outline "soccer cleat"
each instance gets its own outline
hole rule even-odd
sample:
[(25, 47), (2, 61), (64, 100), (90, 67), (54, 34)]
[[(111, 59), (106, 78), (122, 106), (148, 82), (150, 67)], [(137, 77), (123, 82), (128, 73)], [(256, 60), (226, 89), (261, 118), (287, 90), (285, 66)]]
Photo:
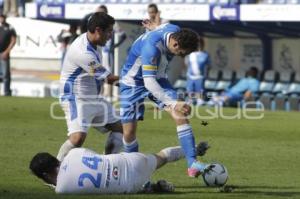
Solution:
[(169, 193), (174, 192), (175, 188), (173, 184), (164, 180), (160, 180), (155, 183), (152, 183), (149, 181), (143, 185), (143, 189), (142, 192), (145, 193)]
[(187, 172), (189, 177), (193, 177), (196, 178), (202, 173), (200, 171), (194, 168), (188, 168)]
[(210, 147), (207, 141), (206, 143), (205, 141), (203, 142), (199, 142), (201, 143), (197, 144), (196, 148), (196, 152), (197, 156), (204, 156), (206, 152)]
[(154, 192), (163, 193), (169, 193), (174, 192), (175, 188), (173, 184), (169, 182), (168, 182), (165, 180), (161, 180), (157, 181), (157, 183), (153, 185), (153, 188)]
[(200, 161), (195, 161), (191, 166), (190, 168), (189, 166), (187, 173), (188, 171), (188, 176), (191, 177), (197, 178), (200, 175), (204, 172), (207, 166), (209, 166), (209, 165), (202, 163), (198, 162)]

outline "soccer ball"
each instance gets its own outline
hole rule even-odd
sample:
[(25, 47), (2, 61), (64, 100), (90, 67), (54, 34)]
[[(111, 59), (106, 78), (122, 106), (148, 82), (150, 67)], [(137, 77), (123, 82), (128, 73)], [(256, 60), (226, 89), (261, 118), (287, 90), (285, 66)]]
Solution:
[(210, 164), (211, 169), (207, 171), (202, 174), (203, 179), (206, 185), (212, 187), (219, 187), (225, 185), (225, 184), (227, 181), (228, 177), (228, 173), (226, 167), (221, 164), (217, 163), (212, 163), (214, 164)]

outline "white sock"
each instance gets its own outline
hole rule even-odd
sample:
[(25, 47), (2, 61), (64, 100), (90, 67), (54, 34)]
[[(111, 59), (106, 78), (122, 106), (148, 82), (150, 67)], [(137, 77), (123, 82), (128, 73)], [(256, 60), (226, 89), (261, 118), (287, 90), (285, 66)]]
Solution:
[(161, 151), (162, 152), (164, 153), (167, 159), (167, 162), (173, 162), (184, 158), (185, 156), (184, 152), (180, 146), (175, 146), (177, 147), (170, 147), (166, 148)]
[(123, 147), (123, 143), (122, 138), (123, 140), (123, 134), (118, 132), (111, 132), (108, 137), (105, 146), (105, 154), (115, 154), (120, 152)]
[(75, 148), (75, 147), (71, 142), (68, 138), (68, 140), (66, 140), (64, 144), (63, 143), (59, 150), (57, 157), (57, 159), (61, 162), (62, 162), (64, 158), (71, 149)]

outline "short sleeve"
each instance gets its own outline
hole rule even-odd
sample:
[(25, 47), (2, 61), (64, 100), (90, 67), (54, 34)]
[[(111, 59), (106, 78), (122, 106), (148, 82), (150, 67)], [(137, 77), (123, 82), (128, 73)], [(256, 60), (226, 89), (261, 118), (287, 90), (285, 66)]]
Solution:
[(10, 25), (9, 29), (10, 31), (11, 36), (12, 36), (16, 37), (17, 35), (15, 30), (13, 26)]
[(143, 77), (152, 77), (156, 76), (158, 71), (158, 67), (159, 61), (161, 54), (157, 47), (153, 45), (150, 43), (146, 43), (143, 47), (141, 52), (142, 64), (142, 71)]
[(75, 62), (75, 64), (84, 69), (90, 76), (94, 76), (96, 79), (101, 80), (105, 79), (107, 76), (111, 74), (111, 72), (104, 67), (97, 59), (93, 54), (89, 53), (86, 53), (82, 55), (76, 57)]

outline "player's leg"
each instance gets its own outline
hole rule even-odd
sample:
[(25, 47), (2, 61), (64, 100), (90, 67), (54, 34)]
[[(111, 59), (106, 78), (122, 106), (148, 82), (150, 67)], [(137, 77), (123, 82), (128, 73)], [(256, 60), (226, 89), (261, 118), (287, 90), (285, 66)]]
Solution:
[[(174, 162), (182, 159), (186, 156), (185, 155), (184, 151), (181, 146), (175, 146), (173, 147), (168, 147), (163, 149), (159, 152), (155, 154), (157, 160), (157, 164), (156, 169), (158, 169), (163, 166), (167, 163)], [(199, 156), (203, 156), (206, 152), (209, 147), (210, 147), (207, 142), (200, 142), (195, 146), (196, 150), (196, 155)]]
[(105, 148), (105, 154), (113, 154), (121, 152), (121, 151), (123, 148), (123, 130), (122, 125), (120, 121), (117, 121), (117, 122), (105, 125), (105, 129), (106, 128), (111, 131), (108, 136), (106, 141)]
[(188, 171), (188, 175), (191, 177), (196, 177), (200, 175), (204, 170), (207, 165), (198, 161), (197, 160), (196, 155), (195, 140), (192, 129), (191, 124), (190, 126), (189, 121), (183, 113), (175, 110), (171, 110), (169, 109), (166, 111), (169, 112), (171, 116), (175, 122), (177, 127), (177, 134), (182, 148), (185, 154), (185, 157), (187, 161)]
[(203, 78), (199, 78), (201, 79), (194, 80), (194, 87), (195, 97), (197, 101), (196, 100), (196, 105), (198, 106), (202, 106), (204, 103), (203, 97), (204, 87), (204, 82)]
[(139, 147), (136, 137), (137, 121), (133, 121), (131, 122), (124, 123), (122, 124), (123, 128), (123, 137), (124, 151), (127, 152), (138, 152), (138, 145)]
[(85, 140), (86, 136), (86, 132), (75, 132), (71, 134), (70, 134), (68, 138), (61, 146), (58, 153), (57, 158), (60, 161), (64, 160), (63, 159), (71, 149), (78, 147), (81, 147)]
[[(82, 121), (84, 117), (82, 110), (81, 112), (82, 106), (83, 105), (74, 101), (66, 101), (61, 103), (62, 108), (65, 114), (66, 119), (68, 128), (68, 138), (61, 146), (58, 153), (57, 158), (60, 161), (64, 160), (63, 159), (71, 149), (78, 147), (81, 147), (85, 140), (87, 133), (88, 129), (88, 125), (83, 123)], [(89, 118), (85, 121), (88, 122)], [(86, 118), (88, 118), (87, 115)]]
[[(186, 160), (187, 160), (188, 171), (188, 175), (192, 177), (197, 177), (204, 169), (206, 165), (206, 164), (198, 162), (196, 158), (196, 154), (195, 141), (191, 125), (190, 125), (188, 120), (186, 116), (184, 113), (171, 109), (165, 109), (171, 116), (175, 122), (177, 127), (177, 133), (180, 144), (184, 152)], [(173, 99), (177, 99), (177, 94), (170, 84), (166, 79), (163, 79), (159, 81), (160, 85), (164, 88), (165, 92), (169, 94)]]
[(180, 146), (175, 146), (177, 147), (170, 147), (166, 148), (155, 154), (155, 156), (157, 160), (157, 164), (156, 169), (158, 169), (163, 166), (167, 163), (177, 161), (184, 158), (185, 156), (184, 152)]
[(123, 134), (122, 126), (120, 121), (120, 117), (112, 106), (112, 104), (103, 99), (99, 99), (99, 100), (96, 105), (95, 109), (97, 109), (96, 116), (93, 118), (91, 126), (92, 126), (97, 130), (103, 133), (109, 133), (109, 134), (106, 141), (105, 148), (105, 154), (110, 154), (119, 153), (123, 147), (122, 139), (123, 135), (122, 132)]
[(1, 58), (0, 59), (0, 64), (2, 71), (3, 77), (4, 91), (4, 95), (7, 96), (11, 96), (11, 92), (10, 85), (11, 81), (10, 64), (10, 60), (8, 59), (9, 60), (5, 60)]
[(187, 79), (186, 91), (188, 95), (188, 103), (190, 104), (194, 104), (194, 96), (193, 81), (191, 79)]
[(137, 152), (138, 150), (138, 142), (136, 136), (137, 124), (138, 120), (143, 120), (144, 110), (144, 106), (143, 102), (146, 95), (148, 94), (143, 86), (132, 87), (121, 84), (120, 85), (120, 99), (121, 107), (120, 112), (122, 125), (123, 127), (123, 137), (124, 151), (127, 152)]

